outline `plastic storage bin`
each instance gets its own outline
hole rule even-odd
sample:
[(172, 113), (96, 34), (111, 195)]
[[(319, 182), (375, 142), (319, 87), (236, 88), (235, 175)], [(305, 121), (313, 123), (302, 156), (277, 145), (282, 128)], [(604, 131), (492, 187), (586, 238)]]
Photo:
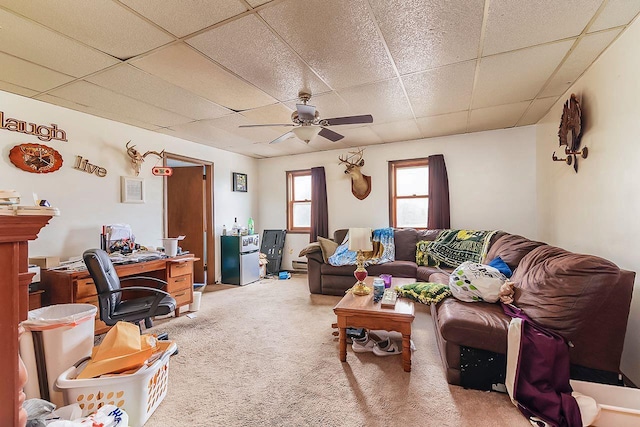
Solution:
[(65, 371), (57, 378), (56, 385), (58, 389), (62, 390), (65, 405), (78, 403), (83, 411), (82, 415), (85, 416), (103, 406), (109, 404), (115, 405), (123, 409), (129, 415), (129, 426), (134, 427), (142, 427), (163, 400), (168, 390), (168, 375), (170, 356), (177, 350), (177, 345), (170, 341), (158, 341), (158, 345), (164, 350), (160, 358), (148, 366), (143, 367), (133, 374), (119, 375), (109, 377), (85, 379), (76, 379), (77, 373), (81, 371), (86, 362), (78, 363)]
[(603, 427), (631, 427), (640, 425), (640, 389), (574, 380), (571, 380), (570, 383), (574, 391), (591, 397), (595, 399), (601, 409), (600, 414), (592, 426)]
[(63, 304), (49, 306), (29, 311), (27, 320), (21, 322), (26, 331), (20, 338), (19, 351), (28, 373), (28, 380), (24, 388), (26, 398), (41, 398), (49, 401), (59, 406), (63, 406), (63, 395), (53, 387), (58, 376), (80, 359), (90, 356), (94, 343), (94, 330), (97, 308), (89, 304)]

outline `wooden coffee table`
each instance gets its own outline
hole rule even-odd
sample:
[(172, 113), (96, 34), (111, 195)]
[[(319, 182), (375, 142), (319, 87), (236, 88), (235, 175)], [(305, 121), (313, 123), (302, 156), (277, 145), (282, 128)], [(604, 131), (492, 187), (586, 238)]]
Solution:
[[(413, 301), (399, 297), (394, 308), (382, 308), (379, 302), (373, 303), (373, 291), (367, 296), (356, 296), (349, 291), (334, 308), (334, 312), (337, 316), (337, 324), (339, 329), (340, 361), (346, 362), (346, 327), (363, 328), (374, 330), (396, 331), (402, 333), (402, 351), (403, 369), (407, 372), (411, 372), (411, 351), (410, 347), (411, 329), (415, 310)], [(400, 285), (415, 283), (416, 279), (404, 278), (392, 278), (391, 288)], [(373, 278), (369, 276), (364, 282), (372, 288)]]

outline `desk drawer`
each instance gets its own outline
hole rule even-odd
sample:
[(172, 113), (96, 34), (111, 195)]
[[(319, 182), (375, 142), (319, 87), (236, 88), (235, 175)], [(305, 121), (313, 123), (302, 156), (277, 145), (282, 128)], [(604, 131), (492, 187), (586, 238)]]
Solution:
[(168, 279), (166, 291), (170, 293), (179, 291), (184, 289), (188, 289), (192, 287), (193, 283), (192, 277), (191, 273), (175, 277), (171, 277)]
[(75, 297), (77, 303), (80, 298), (97, 295), (96, 288), (93, 279), (89, 278), (90, 279), (83, 279), (77, 280), (76, 291), (76, 295)]
[(171, 262), (169, 269), (169, 276), (170, 278), (193, 273), (193, 260), (178, 262)]
[(191, 304), (189, 303), (193, 302), (192, 297), (192, 289), (188, 288), (190, 289), (179, 290), (181, 291), (174, 292), (171, 294), (174, 298), (176, 301), (176, 307), (180, 307), (186, 304)]

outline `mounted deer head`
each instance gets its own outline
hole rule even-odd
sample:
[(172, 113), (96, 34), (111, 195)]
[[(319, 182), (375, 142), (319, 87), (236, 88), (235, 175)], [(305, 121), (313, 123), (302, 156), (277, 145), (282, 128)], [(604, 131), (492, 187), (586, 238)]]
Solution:
[(148, 151), (144, 153), (146, 154), (142, 154), (137, 150), (135, 149), (135, 145), (129, 146), (130, 141), (126, 143), (127, 153), (131, 160), (132, 166), (135, 172), (135, 175), (138, 176), (140, 171), (141, 166), (145, 158), (150, 154), (158, 156), (160, 158), (162, 158), (164, 154), (164, 150), (159, 153), (155, 151)]
[(351, 179), (351, 187), (353, 195), (360, 200), (365, 199), (370, 194), (371, 188), (371, 177), (361, 173), (361, 168), (364, 164), (363, 153), (364, 149), (359, 149), (354, 152), (349, 152), (350, 156), (340, 157), (339, 156), (340, 164), (345, 164), (346, 166), (344, 173), (350, 175)]

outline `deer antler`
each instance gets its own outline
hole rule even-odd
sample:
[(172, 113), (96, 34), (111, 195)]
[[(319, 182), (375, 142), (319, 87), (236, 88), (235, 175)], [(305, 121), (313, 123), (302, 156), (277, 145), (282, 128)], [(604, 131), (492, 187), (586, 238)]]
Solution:
[[(349, 154), (351, 155), (343, 157), (339, 155), (340, 164), (344, 163), (351, 167), (358, 166), (363, 166), (364, 164), (363, 155), (364, 147), (363, 149), (359, 149), (356, 151), (350, 151)], [(356, 161), (351, 160), (355, 157), (357, 157)]]
[(145, 152), (145, 153), (142, 157), (143, 159), (147, 157), (146, 156), (151, 154), (154, 155), (158, 156), (158, 157), (162, 158), (164, 154), (164, 150), (163, 150), (159, 153), (156, 151), (149, 151)]

